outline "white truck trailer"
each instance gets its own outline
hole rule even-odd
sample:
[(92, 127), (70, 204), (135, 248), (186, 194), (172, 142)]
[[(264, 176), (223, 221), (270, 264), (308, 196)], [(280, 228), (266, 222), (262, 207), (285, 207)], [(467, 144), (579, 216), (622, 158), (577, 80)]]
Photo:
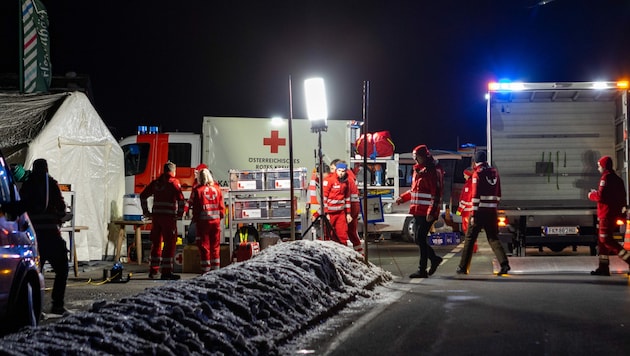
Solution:
[(565, 82), (560, 83), (490, 83), (487, 98), (487, 142), (489, 162), (498, 169), (501, 179), (502, 198), (500, 204), (500, 237), (516, 255), (524, 255), (527, 247), (548, 248), (557, 253), (568, 247), (589, 246), (592, 256), (597, 253), (597, 227), (596, 204), (587, 198), (587, 193), (592, 189), (597, 189), (600, 175), (596, 163), (600, 157), (606, 155), (613, 158), (614, 170), (628, 183), (628, 82)]

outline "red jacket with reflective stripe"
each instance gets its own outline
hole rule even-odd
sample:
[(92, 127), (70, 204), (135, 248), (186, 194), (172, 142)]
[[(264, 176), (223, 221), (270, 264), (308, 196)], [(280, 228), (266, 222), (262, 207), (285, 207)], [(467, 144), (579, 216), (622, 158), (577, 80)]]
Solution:
[(400, 195), (402, 202), (411, 201), (409, 214), (416, 216), (424, 216), (431, 215), (436, 218), (439, 216), (440, 206), (443, 190), (443, 170), (439, 164), (434, 164), (426, 166), (415, 164), (413, 173), (411, 189)]
[(497, 170), (486, 163), (488, 162), (484, 162), (476, 165), (473, 175), (470, 179), (472, 182), (471, 196), (472, 204), (472, 211), (470, 215), (472, 218), (477, 211), (487, 211), (496, 210), (501, 197), (500, 179)]
[(325, 202), (325, 213), (350, 213), (350, 191), (349, 187), (348, 176), (342, 180), (339, 179), (336, 173), (332, 173), (324, 180), (323, 191)]
[(463, 217), (468, 217), (472, 210), (472, 200), (471, 202), (472, 194), (472, 178), (468, 178), (465, 182), (460, 195), (458, 208), (457, 213)]
[(140, 196), (143, 212), (148, 212), (148, 208), (147, 201), (148, 197), (153, 196), (153, 200), (152, 215), (171, 215), (175, 217), (180, 217), (183, 215), (184, 203), (185, 198), (184, 198), (179, 180), (164, 172), (161, 176), (154, 180), (141, 192)]

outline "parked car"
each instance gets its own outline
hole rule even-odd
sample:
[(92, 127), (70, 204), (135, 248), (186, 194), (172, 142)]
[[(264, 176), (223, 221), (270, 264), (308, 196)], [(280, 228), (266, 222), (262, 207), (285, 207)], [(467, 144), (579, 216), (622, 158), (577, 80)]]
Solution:
[(44, 278), (39, 267), (39, 257), (35, 232), (27, 214), (22, 209), (20, 203), (20, 197), (10, 168), (0, 151), (0, 335), (16, 331), (25, 326), (36, 326), (41, 318), (45, 287)]

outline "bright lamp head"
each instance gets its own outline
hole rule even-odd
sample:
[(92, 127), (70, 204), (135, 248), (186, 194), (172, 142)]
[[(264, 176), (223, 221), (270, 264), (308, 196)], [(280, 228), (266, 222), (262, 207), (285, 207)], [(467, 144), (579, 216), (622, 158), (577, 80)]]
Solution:
[(324, 81), (322, 78), (313, 78), (305, 80), (305, 89), (307, 113), (308, 118), (311, 122), (311, 127), (313, 131), (321, 130), (325, 131), (327, 127), (327, 119), (328, 115)]

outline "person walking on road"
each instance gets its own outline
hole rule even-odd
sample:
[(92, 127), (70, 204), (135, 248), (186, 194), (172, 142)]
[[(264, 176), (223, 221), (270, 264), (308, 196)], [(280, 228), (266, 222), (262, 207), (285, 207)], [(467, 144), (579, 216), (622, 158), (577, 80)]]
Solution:
[(487, 157), (485, 151), (480, 150), (475, 153), (475, 166), (472, 178), (471, 198), (472, 204), (472, 210), (469, 219), (469, 227), (465, 236), (465, 240), (460, 262), (455, 273), (460, 274), (468, 274), (473, 252), (473, 247), (482, 228), (485, 232), (489, 243), (501, 267), (497, 275), (502, 275), (507, 274), (510, 269), (509, 262), (503, 247), (498, 238), (497, 210), (501, 195), (500, 181), (498, 171), (486, 162)]
[(591, 275), (610, 276), (609, 263), (609, 255), (613, 255), (617, 254), (621, 259), (630, 264), (630, 252), (624, 249), (618, 242), (614, 240), (613, 234), (616, 227), (616, 220), (623, 216), (623, 211), (626, 206), (626, 189), (623, 181), (613, 170), (613, 165), (612, 158), (608, 156), (604, 156), (598, 160), (597, 164), (598, 170), (601, 174), (598, 190), (592, 189), (588, 194), (588, 199), (597, 202), (597, 212), (599, 223), (598, 248), (599, 252), (599, 264), (598, 268), (591, 272)]
[(33, 163), (32, 171), (27, 180), (23, 182), (20, 191), (20, 195), (26, 210), (35, 229), (40, 257), (40, 268), (47, 260), (53, 269), (55, 275), (51, 297), (52, 301), (51, 314), (63, 314), (67, 312), (64, 306), (64, 300), (69, 270), (69, 264), (68, 251), (65, 240), (61, 236), (60, 228), (63, 218), (66, 214), (66, 205), (56, 180), (48, 174), (48, 165), (46, 159), (36, 159)]
[[(150, 234), (151, 244), (151, 254), (149, 272), (149, 278), (153, 279), (157, 278), (158, 271), (161, 266), (161, 274), (160, 278), (164, 280), (176, 280), (181, 278), (173, 273), (173, 269), (177, 235), (176, 221), (183, 216), (184, 204), (184, 198), (179, 180), (175, 178), (176, 165), (169, 161), (164, 166), (164, 170), (163, 174), (153, 181), (141, 192), (140, 197), (143, 214), (152, 219), (152, 226)], [(152, 212), (149, 212), (147, 199), (153, 195), (153, 203)], [(163, 241), (164, 245), (163, 250), (161, 246)]]
[[(425, 278), (434, 274), (443, 259), (435, 254), (435, 252), (428, 243), (427, 236), (432, 226), (439, 216), (441, 199), (443, 192), (443, 171), (436, 161), (433, 157), (426, 145), (419, 145), (414, 148), (412, 155), (416, 163), (413, 167), (413, 174), (412, 178), (411, 189), (400, 195), (396, 200), (397, 205), (411, 200), (409, 212), (414, 217), (414, 230), (416, 242), (419, 247), (420, 258), (418, 270), (409, 276), (411, 278)], [(427, 273), (427, 267), (429, 259), (432, 263)]]
[(187, 207), (192, 207), (192, 222), (196, 224), (196, 242), (200, 255), (200, 265), (202, 274), (220, 268), (220, 250), (221, 228), (221, 220), (224, 216), (225, 207), (221, 189), (217, 187), (212, 176), (207, 168), (202, 168), (198, 174), (198, 178), (199, 184), (194, 187), (188, 202)]

